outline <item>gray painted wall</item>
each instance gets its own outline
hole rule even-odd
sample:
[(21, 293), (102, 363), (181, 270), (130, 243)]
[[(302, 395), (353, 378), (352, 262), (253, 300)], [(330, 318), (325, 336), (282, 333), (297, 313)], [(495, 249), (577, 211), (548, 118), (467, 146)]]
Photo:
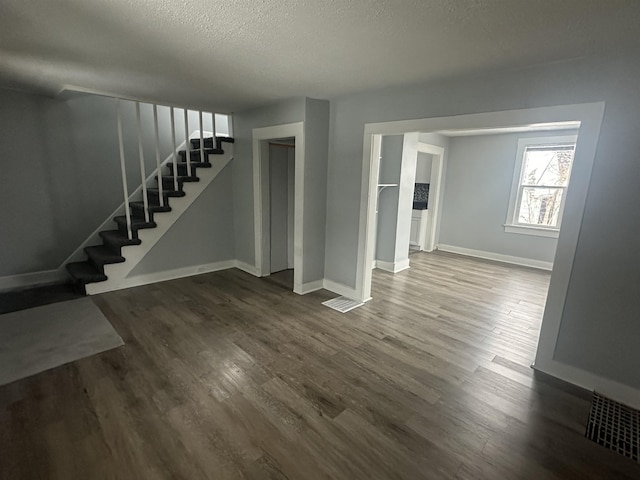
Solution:
[(432, 164), (432, 159), (433, 155), (421, 152), (418, 152), (416, 171), (416, 177), (415, 179), (416, 183), (430, 183), (431, 178)]
[(305, 121), (305, 155), (304, 194), (305, 222), (303, 228), (303, 253), (305, 261), (303, 273), (303, 283), (323, 279), (324, 273), (326, 203), (326, 185), (329, 125), (329, 101), (305, 98), (297, 98), (283, 101), (275, 104), (234, 114), (235, 135), (237, 139), (233, 173), (236, 256), (241, 261), (255, 266), (253, 184), (252, 129)]
[[(110, 98), (90, 95), (77, 96), (66, 101), (0, 89), (0, 159), (3, 167), (0, 218), (2, 241), (0, 252), (0, 277), (56, 269), (97, 228), (104, 222), (123, 201), (116, 123), (116, 101)], [(131, 192), (140, 184), (135, 106), (133, 102), (122, 102), (122, 111), (128, 183)], [(155, 138), (151, 105), (142, 105), (143, 143), (147, 176), (155, 169)], [(162, 161), (172, 150), (168, 107), (160, 107), (158, 111)], [(176, 111), (177, 144), (184, 140), (184, 123), (182, 111)], [(198, 116), (196, 112), (189, 112), (190, 132), (198, 128)], [(211, 117), (203, 117), (205, 130), (211, 130)], [(37, 230), (31, 222), (25, 220), (37, 222)]]
[(232, 196), (232, 169), (230, 163), (213, 181), (131, 272), (128, 277), (165, 271), (180, 268), (235, 259), (234, 240), (233, 209), (229, 207)]
[(305, 168), (304, 199), (305, 216), (304, 225), (304, 243), (303, 248), (304, 262), (303, 283), (324, 279), (326, 221), (327, 189), (327, 166), (329, 142), (329, 123), (330, 105), (328, 101), (305, 98)]
[(241, 261), (255, 266), (254, 221), (252, 129), (256, 128), (293, 123), (304, 121), (305, 113), (305, 98), (296, 98), (259, 108), (239, 112), (234, 114), (234, 133), (236, 140), (234, 148), (234, 159), (232, 163), (233, 179), (233, 203), (236, 252), (236, 258)]
[(334, 99), (331, 106), (331, 144), (328, 184), (327, 247), (326, 278), (355, 287), (360, 198), (363, 132), (365, 123), (474, 113), (606, 100), (606, 109), (574, 263), (555, 356), (558, 360), (619, 381), (640, 388), (640, 351), (637, 347), (640, 336), (640, 301), (637, 293), (640, 288), (640, 256), (636, 253), (640, 240), (640, 218), (636, 212), (640, 199), (640, 163), (638, 159), (640, 144), (637, 127), (640, 123), (640, 91), (637, 80), (640, 75), (640, 62), (636, 56), (622, 55), (606, 59), (578, 61), (431, 84), (427, 86), (362, 93)]
[(577, 130), (565, 131), (520, 133), (458, 137), (451, 138), (441, 220), (440, 243), (470, 249), (548, 262), (553, 262), (557, 243), (555, 238), (508, 233), (504, 231), (515, 165), (521, 159), (516, 159), (518, 139), (524, 138), (566, 135), (577, 135)]
[(2, 170), (0, 178), (0, 277), (56, 269), (78, 242), (77, 225), (84, 221), (82, 198), (77, 196), (79, 186), (70, 182), (76, 175), (75, 168), (81, 160), (73, 149), (69, 111), (62, 102), (40, 96), (0, 89), (0, 159)]

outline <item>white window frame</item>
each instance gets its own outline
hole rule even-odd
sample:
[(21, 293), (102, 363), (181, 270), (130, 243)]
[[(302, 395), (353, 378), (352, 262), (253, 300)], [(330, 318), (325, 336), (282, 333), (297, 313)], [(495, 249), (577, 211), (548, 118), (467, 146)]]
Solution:
[[(553, 136), (530, 138), (519, 138), (514, 171), (507, 216), (504, 228), (506, 233), (512, 233), (557, 238), (561, 227), (568, 185), (564, 187), (552, 187), (555, 188), (563, 188), (564, 192), (562, 196), (557, 227), (526, 224), (518, 222), (519, 207), (523, 188), (521, 184), (525, 158), (524, 155), (527, 147), (538, 146), (550, 146), (572, 144), (576, 144), (578, 135), (565, 135), (561, 136)], [(571, 172), (569, 178), (569, 185), (571, 181)], [(573, 172), (573, 163), (571, 170)]]

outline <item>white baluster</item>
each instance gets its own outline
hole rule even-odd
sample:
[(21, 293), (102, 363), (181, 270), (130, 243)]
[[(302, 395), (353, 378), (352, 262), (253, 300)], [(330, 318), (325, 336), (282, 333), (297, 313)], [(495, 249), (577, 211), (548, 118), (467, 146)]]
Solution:
[(120, 98), (116, 99), (117, 115), (117, 124), (119, 147), (121, 172), (125, 207), (125, 212), (128, 237), (131, 241), (132, 237), (131, 219), (129, 207), (129, 198), (127, 181), (124, 149), (121, 114)]
[[(156, 155), (157, 173), (158, 177), (161, 177), (162, 173), (161, 168), (160, 149), (159, 140), (159, 130), (158, 121), (157, 106), (155, 103), (153, 106), (154, 123)], [(161, 206), (165, 206), (165, 202), (163, 194), (163, 182), (159, 180), (158, 184), (159, 194), (159, 203)]]
[[(149, 222), (150, 218), (148, 206), (147, 190), (143, 148), (142, 139), (142, 133), (140, 113), (140, 103), (136, 101), (136, 114), (137, 124), (138, 138), (139, 156), (140, 170), (142, 182), (144, 213), (145, 222)], [(162, 180), (159, 177), (159, 184)]]
[(203, 164), (205, 161), (204, 144), (203, 123), (203, 114), (201, 110), (199, 112), (199, 118), (200, 140), (200, 160)]
[(173, 164), (174, 188), (175, 192), (178, 190), (178, 182), (177, 178), (178, 174), (177, 161), (177, 150), (175, 128), (175, 121), (174, 108), (170, 106), (170, 113), (171, 129), (173, 152), (172, 158)]
[(189, 136), (188, 117), (188, 111), (186, 107), (184, 110), (185, 138), (186, 140), (186, 152), (187, 172), (187, 176), (191, 176), (190, 153), (190, 140)]

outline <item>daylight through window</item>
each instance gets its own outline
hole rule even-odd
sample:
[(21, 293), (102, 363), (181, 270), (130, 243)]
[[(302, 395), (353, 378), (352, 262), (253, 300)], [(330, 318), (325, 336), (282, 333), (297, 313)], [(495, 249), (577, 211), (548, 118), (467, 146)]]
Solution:
[(550, 137), (546, 139), (520, 139), (517, 162), (507, 224), (516, 227), (529, 227), (538, 229), (559, 230), (562, 219), (562, 215), (574, 157), (576, 137)]

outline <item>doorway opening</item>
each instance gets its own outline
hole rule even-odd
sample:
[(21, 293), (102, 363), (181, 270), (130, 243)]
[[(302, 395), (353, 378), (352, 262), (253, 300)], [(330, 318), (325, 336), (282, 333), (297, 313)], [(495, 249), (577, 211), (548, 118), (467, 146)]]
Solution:
[(304, 123), (298, 123), (253, 129), (254, 205), (256, 274), (261, 277), (272, 276), (272, 280), (299, 294), (303, 293), (302, 285), (304, 262), (303, 251), (304, 191)]
[(268, 159), (269, 169), (269, 206), (269, 254), (270, 258), (268, 275), (272, 281), (293, 291), (294, 279), (294, 213), (295, 191), (295, 138), (289, 138), (269, 140), (269, 155)]
[[(386, 135), (420, 136), (417, 132), (498, 129), (508, 126), (541, 128), (545, 125), (562, 123), (579, 124), (580, 132), (575, 148), (575, 156), (571, 174), (571, 183), (565, 191), (566, 200), (562, 222), (562, 235), (559, 236), (542, 323), (535, 363), (535, 368), (555, 376), (562, 376), (563, 365), (553, 358), (574, 258), (604, 111), (604, 102), (587, 104), (568, 105), (455, 116), (370, 124), (365, 124), (363, 144), (362, 188), (356, 285), (357, 298), (367, 302), (371, 297), (372, 262), (374, 258), (378, 178), (380, 163), (380, 137)], [(446, 158), (443, 175), (446, 181), (449, 175)], [(440, 214), (442, 210), (442, 202), (438, 208)], [(436, 243), (439, 228), (436, 226)], [(442, 201), (442, 192), (438, 196)]]

